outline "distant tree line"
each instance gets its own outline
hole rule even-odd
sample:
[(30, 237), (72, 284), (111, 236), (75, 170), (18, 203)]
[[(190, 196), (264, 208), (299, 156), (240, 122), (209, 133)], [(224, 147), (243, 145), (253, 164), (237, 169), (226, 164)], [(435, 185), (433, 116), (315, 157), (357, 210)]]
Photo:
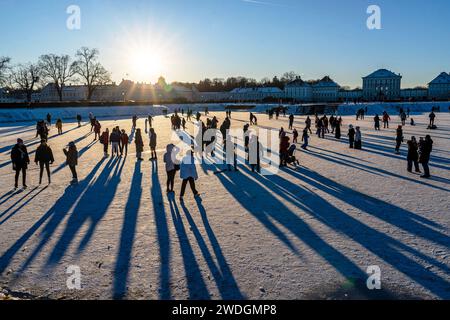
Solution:
[(83, 47), (77, 51), (73, 59), (68, 55), (46, 54), (39, 57), (38, 61), (23, 64), (11, 65), (11, 59), (8, 57), (0, 57), (0, 86), (5, 86), (13, 90), (17, 90), (26, 94), (27, 101), (31, 103), (32, 94), (40, 85), (48, 83), (53, 83), (61, 102), (63, 97), (63, 89), (69, 81), (76, 83), (84, 83), (87, 87), (87, 101), (91, 99), (97, 87), (111, 82), (111, 78), (110, 74), (102, 65), (99, 61), (99, 50)]

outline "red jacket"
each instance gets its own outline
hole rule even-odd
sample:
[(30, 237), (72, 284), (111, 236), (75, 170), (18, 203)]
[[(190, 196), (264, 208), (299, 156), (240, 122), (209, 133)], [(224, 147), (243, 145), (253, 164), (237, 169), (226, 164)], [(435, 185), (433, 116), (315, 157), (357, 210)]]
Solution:
[(100, 142), (103, 144), (108, 145), (109, 143), (109, 136), (107, 132), (105, 132), (107, 131), (103, 132), (100, 138)]

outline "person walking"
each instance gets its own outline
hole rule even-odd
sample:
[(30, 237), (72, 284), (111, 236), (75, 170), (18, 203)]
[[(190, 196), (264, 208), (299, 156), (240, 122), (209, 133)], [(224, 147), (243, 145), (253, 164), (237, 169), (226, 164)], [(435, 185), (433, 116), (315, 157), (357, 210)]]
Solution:
[(404, 138), (403, 137), (403, 130), (401, 125), (400, 124), (396, 130), (396, 146), (395, 151), (398, 155), (400, 153), (400, 149), (401, 143), (402, 143)]
[(46, 117), (47, 122), (50, 127), (51, 125), (51, 123), (52, 117), (50, 113), (48, 113)]
[(108, 155), (109, 137), (109, 130), (107, 127), (104, 132), (101, 134), (100, 139), (100, 143), (103, 145), (104, 157), (108, 157), (110, 155)]
[(136, 128), (137, 124), (137, 115), (134, 115), (132, 118), (132, 128)]
[(37, 166), (39, 164), (40, 171), (39, 176), (39, 184), (42, 184), (42, 179), (44, 170), (44, 166), (45, 167), (47, 174), (48, 180), (48, 184), (52, 183), (51, 182), (50, 165), (54, 163), (54, 158), (52, 150), (45, 140), (42, 140), (36, 151), (35, 156), (34, 162), (35, 162)]
[(176, 171), (180, 169), (180, 166), (174, 162), (175, 156), (175, 152), (174, 154), (175, 148), (176, 148), (174, 144), (168, 144), (166, 147), (166, 152), (163, 157), (165, 165), (167, 175), (166, 190), (167, 193), (173, 193), (174, 191), (174, 181), (176, 173)]
[(26, 180), (26, 172), (30, 161), (26, 146), (24, 144), (23, 140), (19, 138), (16, 145), (12, 148), (10, 158), (11, 156), (11, 160), (13, 167), (14, 172), (15, 170), (15, 184), (14, 189), (18, 189), (18, 181), (20, 173), (22, 172), (22, 184), (24, 189), (28, 188), (27, 187)]
[(123, 156), (124, 150), (125, 152), (125, 157), (127, 157), (129, 140), (129, 137), (123, 128), (120, 135), (121, 144), (120, 145), (120, 156)]
[(382, 116), (383, 120), (384, 127), (385, 129), (390, 127), (389, 126), (390, 117), (386, 111), (383, 112), (383, 118)]
[(350, 124), (347, 136), (349, 137), (349, 148), (353, 149), (354, 148), (355, 136), (356, 132), (352, 124)]
[(92, 113), (91, 111), (89, 114), (89, 119), (91, 126), (91, 133), (94, 130), (96, 122), (96, 119)]
[(74, 142), (70, 142), (67, 149), (65, 148), (64, 147), (63, 151), (66, 157), (66, 163), (69, 167), (70, 170), (72, 174), (72, 179), (71, 184), (77, 184), (78, 182), (78, 177), (76, 169), (76, 167), (78, 164), (78, 151)]
[(401, 122), (402, 126), (405, 126), (406, 125), (406, 121), (407, 117), (406, 113), (404, 111), (400, 114)]
[(62, 128), (62, 120), (59, 118), (58, 118), (55, 124), (56, 127), (58, 132), (58, 135), (61, 135), (63, 133)]
[(308, 132), (308, 128), (306, 128), (303, 130), (302, 139), (303, 145), (301, 147), (302, 149), (307, 150), (309, 138)]
[(146, 134), (148, 132), (148, 128), (152, 128), (153, 118), (151, 115), (148, 115), (147, 119), (145, 121), (145, 130)]
[(189, 150), (186, 155), (182, 160), (180, 167), (180, 176), (182, 180), (181, 190), (180, 195), (180, 199), (182, 202), (187, 184), (188, 182), (195, 197), (200, 196), (196, 189), (195, 182), (198, 178), (195, 162), (194, 155), (192, 151), (193, 150)]
[(356, 126), (355, 131), (355, 137), (354, 148), (359, 150), (362, 149), (362, 134), (359, 126)]
[(113, 129), (110, 135), (110, 141), (112, 149), (112, 153), (111, 155), (112, 157), (117, 156), (118, 158), (119, 154), (119, 145), (121, 141), (120, 132), (118, 128), (117, 127)]
[(298, 143), (298, 139), (299, 135), (298, 131), (294, 128), (293, 131), (293, 142), (294, 144)]
[(96, 141), (98, 137), (99, 138), (100, 138), (101, 126), (100, 122), (96, 120), (95, 121), (94, 128), (94, 132), (95, 136), (94, 137), (94, 141)]
[(78, 127), (81, 127), (81, 124), (82, 118), (80, 114), (77, 114), (76, 119), (77, 119)]
[(419, 163), (422, 164), (422, 168), (423, 166), (424, 174), (420, 177), (423, 178), (430, 178), (429, 162), (432, 150), (433, 144), (433, 140), (432, 140), (430, 135), (426, 135), (425, 139), (423, 141), (422, 137), (420, 142), (419, 140)]
[(306, 127), (306, 128), (312, 135), (311, 124), (312, 122), (309, 116), (308, 115), (305, 121)]
[(292, 114), (290, 114), (289, 119), (289, 125), (288, 129), (291, 130), (293, 129), (294, 117), (294, 115)]
[(150, 161), (155, 160), (157, 160), (156, 148), (157, 144), (157, 135), (154, 129), (155, 128), (150, 128), (149, 135), (149, 143), (151, 154)]
[(414, 163), (415, 172), (417, 173), (421, 173), (419, 166), (418, 159), (419, 161), (418, 147), (419, 149), (418, 144), (416, 139), (414, 135), (410, 138), (412, 139), (407, 141), (408, 150), (407, 159), (407, 170), (408, 172), (412, 172), (412, 167)]
[(136, 128), (135, 139), (136, 153), (136, 157), (138, 161), (142, 161), (143, 160), (142, 155), (144, 145), (142, 135), (141, 130), (139, 127), (137, 130)]
[(374, 118), (374, 126), (375, 130), (380, 131), (380, 118), (377, 113)]
[(433, 110), (429, 115), (429, 119), (430, 119), (429, 123), (429, 127), (431, 130), (434, 126), (436, 116)]

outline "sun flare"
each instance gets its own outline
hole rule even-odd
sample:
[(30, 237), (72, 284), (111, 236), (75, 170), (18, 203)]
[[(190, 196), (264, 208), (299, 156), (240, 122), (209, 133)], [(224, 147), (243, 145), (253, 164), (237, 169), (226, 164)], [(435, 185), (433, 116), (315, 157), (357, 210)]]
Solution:
[(130, 62), (131, 70), (132, 74), (136, 76), (141, 81), (149, 81), (161, 75), (164, 69), (163, 64), (164, 66), (163, 59), (160, 54), (144, 50), (140, 51), (139, 50), (130, 55)]

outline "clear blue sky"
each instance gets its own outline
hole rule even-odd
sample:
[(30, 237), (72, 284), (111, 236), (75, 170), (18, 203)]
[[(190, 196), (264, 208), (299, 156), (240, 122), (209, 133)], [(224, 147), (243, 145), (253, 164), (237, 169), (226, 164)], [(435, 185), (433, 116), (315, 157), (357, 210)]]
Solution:
[[(442, 71), (450, 72), (450, 1), (446, 0), (263, 0), (67, 0), (0, 0), (0, 25), (1, 29), (0, 54), (12, 57), (14, 63), (34, 61), (43, 53), (65, 53), (73, 55), (80, 46), (96, 47), (100, 50), (102, 63), (112, 72), (114, 80), (119, 81), (124, 77), (155, 82), (158, 73), (162, 73), (168, 81), (197, 81), (206, 77), (249, 76), (258, 80), (292, 70), (309, 79), (329, 75), (342, 85), (361, 86), (361, 77), (379, 68), (387, 68), (403, 75), (403, 87), (424, 85)], [(75, 3), (81, 7), (81, 30), (69, 31), (66, 27), (66, 7)], [(367, 8), (371, 3), (381, 6), (382, 30), (367, 30)], [(150, 51), (154, 62), (147, 66), (152, 72), (144, 73), (132, 60), (136, 57), (149, 56)]]

